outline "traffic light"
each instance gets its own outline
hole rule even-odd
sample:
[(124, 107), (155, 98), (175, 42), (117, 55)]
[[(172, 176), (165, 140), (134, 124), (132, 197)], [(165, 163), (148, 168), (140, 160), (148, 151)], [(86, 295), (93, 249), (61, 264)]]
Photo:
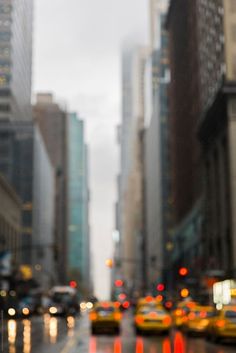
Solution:
[(117, 279), (116, 281), (115, 279), (115, 286), (118, 287), (122, 287), (124, 283), (121, 279)]
[(161, 292), (165, 290), (165, 287), (163, 283), (159, 283), (156, 288), (159, 292)]
[(183, 288), (180, 292), (180, 296), (183, 298), (187, 298), (189, 295), (189, 290), (187, 288)]
[(183, 277), (187, 276), (188, 272), (188, 269), (185, 267), (181, 267), (179, 270), (179, 275)]
[(69, 284), (71, 288), (77, 288), (77, 282), (73, 280), (71, 280)]

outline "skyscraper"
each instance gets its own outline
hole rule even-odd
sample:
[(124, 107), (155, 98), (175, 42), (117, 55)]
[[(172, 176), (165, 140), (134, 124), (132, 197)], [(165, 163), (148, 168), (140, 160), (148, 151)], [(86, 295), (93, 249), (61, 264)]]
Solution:
[(31, 90), (32, 44), (32, 32), (33, 0), (10, 1), (0, 0), (0, 119), (7, 120), (31, 120)]
[(88, 182), (88, 151), (85, 143), (84, 130), (84, 125), (83, 121), (79, 119), (76, 113), (69, 114), (68, 129), (68, 221), (69, 223), (68, 228), (69, 232), (68, 239), (68, 275), (70, 280), (74, 280), (78, 282), (78, 288), (82, 294), (87, 294), (90, 286), (89, 251), (89, 222), (88, 205), (89, 201)]

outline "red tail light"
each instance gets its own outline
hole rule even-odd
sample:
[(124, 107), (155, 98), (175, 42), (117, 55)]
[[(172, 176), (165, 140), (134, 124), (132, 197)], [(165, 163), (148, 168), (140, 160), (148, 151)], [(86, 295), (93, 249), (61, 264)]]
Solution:
[(144, 322), (144, 320), (142, 316), (136, 316), (135, 321), (137, 324), (140, 324)]
[(123, 303), (123, 307), (126, 309), (128, 309), (130, 307), (130, 303), (127, 301), (126, 301)]
[(225, 320), (217, 320), (216, 322), (216, 326), (219, 328), (223, 328), (225, 325)]
[(203, 311), (201, 312), (200, 313), (200, 317), (202, 318), (206, 318), (207, 316), (207, 312)]
[(168, 316), (164, 318), (163, 323), (166, 325), (170, 325), (172, 321), (171, 319), (172, 318)]
[(196, 316), (195, 313), (191, 312), (191, 314), (190, 312), (188, 316), (189, 320), (194, 320)]

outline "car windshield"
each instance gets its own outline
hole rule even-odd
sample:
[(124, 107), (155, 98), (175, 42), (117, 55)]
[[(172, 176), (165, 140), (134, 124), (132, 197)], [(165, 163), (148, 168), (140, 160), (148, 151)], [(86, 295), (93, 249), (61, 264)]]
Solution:
[(229, 310), (225, 312), (225, 317), (228, 318), (236, 318), (236, 311), (232, 310)]
[(56, 293), (52, 296), (52, 300), (56, 303), (63, 303), (70, 302), (71, 300), (71, 296), (67, 293)]

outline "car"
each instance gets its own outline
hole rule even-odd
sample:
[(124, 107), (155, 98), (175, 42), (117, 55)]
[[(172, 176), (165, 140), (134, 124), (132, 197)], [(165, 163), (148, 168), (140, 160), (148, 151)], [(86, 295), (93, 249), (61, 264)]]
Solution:
[(141, 334), (146, 332), (161, 333), (168, 333), (171, 328), (172, 324), (172, 320), (170, 314), (163, 308), (159, 308), (155, 306), (146, 305), (141, 307), (140, 308), (136, 313), (134, 317), (134, 323), (135, 329), (137, 334)]
[(212, 320), (214, 320), (216, 313), (215, 308), (212, 306), (203, 306), (197, 305), (188, 313), (184, 316), (182, 327), (184, 332), (188, 334), (206, 334), (209, 326)]
[(58, 316), (77, 315), (79, 312), (79, 306), (76, 289), (72, 288), (69, 286), (56, 286), (51, 289), (49, 293), (48, 302), (46, 310), (49, 314), (53, 316), (58, 315)]
[(208, 328), (208, 338), (216, 342), (220, 341), (221, 340), (229, 338), (230, 339), (236, 339), (236, 305), (227, 305), (222, 308), (222, 310), (219, 310), (214, 318), (210, 324)]
[(113, 332), (119, 335), (120, 331), (120, 330), (122, 315), (119, 308), (118, 307), (114, 302), (104, 301), (106, 302), (99, 302), (95, 304), (93, 309), (89, 314), (90, 321), (92, 334), (95, 334), (99, 332), (105, 332), (103, 331)]

